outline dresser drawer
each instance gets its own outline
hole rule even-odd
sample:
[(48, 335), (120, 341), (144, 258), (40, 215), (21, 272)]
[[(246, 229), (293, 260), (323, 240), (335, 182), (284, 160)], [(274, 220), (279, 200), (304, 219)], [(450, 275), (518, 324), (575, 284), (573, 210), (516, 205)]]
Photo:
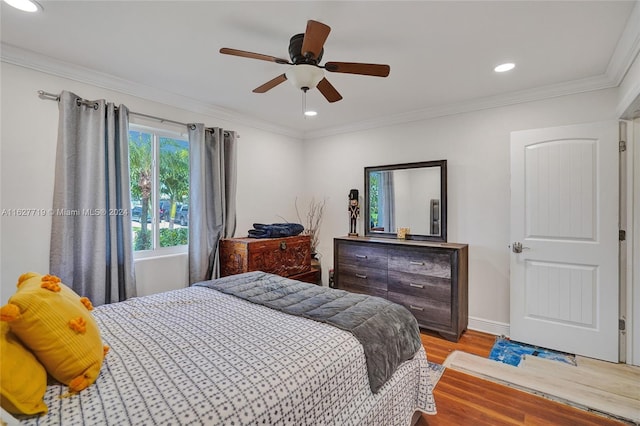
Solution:
[(342, 264), (354, 265), (360, 267), (366, 267), (382, 269), (387, 269), (387, 248), (373, 245), (350, 244), (346, 243), (338, 245), (337, 261)]
[(451, 306), (451, 302), (444, 302), (431, 299), (426, 299), (390, 291), (386, 294), (388, 299), (404, 306), (414, 315), (420, 326), (431, 326), (434, 324), (446, 327), (450, 327), (452, 323)]
[(450, 279), (437, 277), (427, 276), (419, 274), (389, 270), (388, 273), (387, 287), (388, 291), (419, 297), (441, 301), (447, 303), (451, 303), (452, 291), (452, 284)]
[(338, 279), (338, 288), (344, 289), (348, 286), (366, 287), (387, 292), (387, 270), (383, 269), (359, 267), (354, 265), (339, 263), (338, 265), (340, 273)]
[(422, 250), (418, 248), (412, 249), (408, 248), (404, 249), (395, 248), (388, 251), (388, 268), (392, 270), (450, 279), (451, 277), (451, 266), (452, 262), (450, 252), (446, 251), (428, 250)]
[(368, 295), (375, 296), (387, 299), (387, 291), (372, 287), (350, 284), (344, 285), (340, 284), (339, 289), (347, 291), (354, 293), (364, 294)]

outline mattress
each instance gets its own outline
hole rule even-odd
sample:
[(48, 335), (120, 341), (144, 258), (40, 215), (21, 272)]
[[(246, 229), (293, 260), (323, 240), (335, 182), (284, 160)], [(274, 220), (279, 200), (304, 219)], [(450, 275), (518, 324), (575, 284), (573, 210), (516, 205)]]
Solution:
[(93, 312), (100, 328), (104, 343), (110, 347), (97, 382), (79, 394), (69, 395), (66, 386), (54, 383), (48, 386), (45, 397), (49, 412), (43, 416), (19, 419), (26, 425), (291, 425), (408, 425), (415, 410), (431, 414), (436, 411), (427, 371), (428, 364), (424, 348), (420, 349), (414, 358), (401, 364), (395, 373), (375, 395), (370, 390), (363, 347), (350, 333), (326, 324), (287, 314), (203, 287), (190, 287), (94, 308)]

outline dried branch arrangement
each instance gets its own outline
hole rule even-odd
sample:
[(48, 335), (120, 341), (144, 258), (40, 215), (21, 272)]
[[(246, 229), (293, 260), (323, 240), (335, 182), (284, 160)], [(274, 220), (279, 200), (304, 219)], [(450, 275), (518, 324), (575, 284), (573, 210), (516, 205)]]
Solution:
[(316, 254), (319, 241), (319, 228), (321, 224), (323, 216), (326, 200), (317, 201), (313, 197), (309, 204), (309, 208), (306, 215), (305, 221), (302, 220), (297, 204), (297, 198), (296, 196), (295, 205), (296, 213), (301, 224), (305, 225), (304, 235), (310, 235), (311, 239), (311, 251), (312, 255)]

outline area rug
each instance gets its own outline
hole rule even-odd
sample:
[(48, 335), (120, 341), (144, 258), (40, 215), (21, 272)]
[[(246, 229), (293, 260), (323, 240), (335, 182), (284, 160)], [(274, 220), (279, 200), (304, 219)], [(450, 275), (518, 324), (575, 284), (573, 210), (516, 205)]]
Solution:
[(518, 366), (525, 356), (535, 356), (546, 359), (563, 362), (575, 366), (576, 364), (575, 355), (569, 354), (535, 346), (511, 340), (502, 336), (498, 336), (490, 353), (489, 358), (490, 359), (514, 366)]
[(443, 365), (437, 364), (436, 363), (428, 362), (428, 369), (429, 367), (428, 374), (429, 378), (434, 388), (437, 384), (441, 377), (444, 372), (445, 368)]

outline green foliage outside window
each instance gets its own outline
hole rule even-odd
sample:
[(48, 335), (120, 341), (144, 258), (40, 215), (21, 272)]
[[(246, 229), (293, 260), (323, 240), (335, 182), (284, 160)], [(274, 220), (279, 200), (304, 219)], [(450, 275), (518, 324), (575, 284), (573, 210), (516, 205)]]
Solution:
[[(177, 228), (173, 229), (165, 228), (160, 229), (160, 247), (169, 247), (181, 245), (186, 245), (188, 242), (188, 228)], [(135, 232), (134, 243), (133, 243), (135, 251), (144, 250), (151, 250), (152, 246), (151, 232), (149, 230), (145, 231), (140, 229)]]
[(182, 245), (186, 245), (188, 242), (188, 228), (177, 228), (173, 229), (165, 228), (161, 228), (160, 231), (160, 247), (166, 247)]
[(371, 228), (379, 226), (378, 222), (379, 214), (379, 193), (380, 173), (372, 172), (370, 175), (370, 179), (369, 186), (370, 190), (369, 194), (370, 218), (370, 224)]
[(152, 246), (152, 242), (151, 233), (149, 230), (140, 229), (135, 232), (133, 245), (135, 251), (146, 250), (151, 250)]

